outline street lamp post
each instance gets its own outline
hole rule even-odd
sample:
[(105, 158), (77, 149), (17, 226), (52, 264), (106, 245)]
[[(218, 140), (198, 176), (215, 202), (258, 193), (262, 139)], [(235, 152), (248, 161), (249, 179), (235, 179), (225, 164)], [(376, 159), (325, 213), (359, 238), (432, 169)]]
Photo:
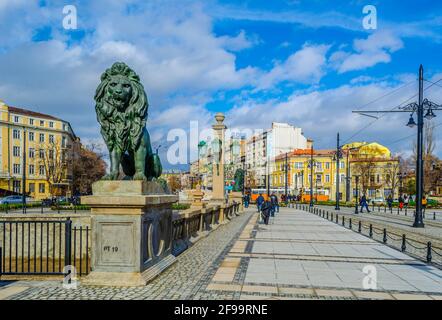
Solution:
[[(396, 110), (380, 111), (363, 111), (359, 110), (353, 112), (365, 115), (372, 113), (411, 112), (407, 126), (411, 128), (415, 127), (417, 125), (417, 150), (416, 173), (416, 212), (413, 227), (420, 228), (424, 228), (422, 207), (423, 187), (423, 134), (424, 118), (430, 120), (436, 116), (433, 111), (436, 110), (442, 110), (442, 106), (436, 104), (428, 100), (423, 98), (423, 92), (424, 90), (423, 85), (424, 79), (423, 72), (423, 66), (420, 64), (419, 73), (419, 96), (418, 103), (413, 102)], [(417, 124), (414, 120), (413, 115), (415, 112), (417, 115)], [(424, 110), (426, 110), (426, 113), (424, 117)]]
[(26, 213), (26, 129), (27, 128), (23, 127), (23, 159), (22, 178), (22, 184), (23, 182), (22, 189), (22, 209), (23, 213)]
[(336, 165), (336, 199), (335, 210), (340, 210), (339, 199), (340, 201), (340, 194), (339, 190), (340, 178), (339, 174), (340, 160), (342, 157), (342, 153), (341, 148), (339, 142), (339, 133), (337, 133), (337, 147), (335, 155)]
[(310, 201), (309, 206), (312, 207), (313, 207), (313, 146), (311, 146), (311, 150), (310, 167), (311, 172), (310, 177)]
[(288, 201), (288, 196), (287, 198), (288, 192), (288, 153), (286, 153), (285, 156), (285, 202), (287, 205)]
[(355, 176), (356, 187), (355, 200), (355, 212), (353, 213), (358, 214), (358, 203), (359, 201), (358, 190), (359, 176)]

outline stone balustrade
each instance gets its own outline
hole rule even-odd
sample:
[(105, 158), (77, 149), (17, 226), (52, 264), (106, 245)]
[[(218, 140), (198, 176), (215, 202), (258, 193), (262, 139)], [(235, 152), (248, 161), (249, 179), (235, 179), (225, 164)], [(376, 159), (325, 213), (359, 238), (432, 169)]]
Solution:
[(208, 203), (201, 207), (195, 207), (191, 206), (189, 209), (180, 211), (174, 210), (172, 219), (173, 231), (173, 243), (172, 254), (176, 256), (180, 254), (203, 237), (207, 236), (212, 231), (216, 229), (221, 225), (229, 222), (236, 216), (240, 214), (240, 203), (233, 202), (221, 205)]

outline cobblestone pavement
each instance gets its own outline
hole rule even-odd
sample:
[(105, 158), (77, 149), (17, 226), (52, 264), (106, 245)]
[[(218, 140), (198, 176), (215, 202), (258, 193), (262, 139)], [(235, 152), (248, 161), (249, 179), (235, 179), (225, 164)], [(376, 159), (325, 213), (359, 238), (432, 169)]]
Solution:
[[(222, 293), (205, 290), (213, 275), (216, 271), (224, 257), (236, 240), (253, 213), (249, 211), (235, 218), (227, 224), (222, 225), (177, 257), (177, 261), (170, 267), (145, 287), (128, 288), (106, 287), (92, 287), (80, 286), (76, 289), (63, 289), (59, 281), (47, 281), (43, 282), (27, 281), (19, 281), (11, 284), (9, 289), (5, 286), (3, 287), (14, 293), (14, 286), (19, 293), (8, 295), (7, 299), (67, 299), (71, 300), (88, 299), (115, 299), (119, 300), (138, 299), (232, 299), (235, 293)], [(2, 295), (0, 289), (0, 300)]]

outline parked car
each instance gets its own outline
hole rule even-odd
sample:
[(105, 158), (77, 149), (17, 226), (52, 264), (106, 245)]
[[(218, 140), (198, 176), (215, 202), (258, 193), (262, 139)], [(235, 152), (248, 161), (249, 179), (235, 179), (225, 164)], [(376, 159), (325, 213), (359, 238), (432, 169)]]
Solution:
[[(21, 204), (23, 200), (22, 196), (20, 195), (14, 195), (10, 196), (7, 196), (0, 200), (0, 204)], [(26, 197), (26, 203), (32, 203), (36, 202), (36, 200), (30, 197)]]
[(371, 204), (380, 205), (385, 203), (385, 199), (383, 198), (375, 198), (371, 200)]

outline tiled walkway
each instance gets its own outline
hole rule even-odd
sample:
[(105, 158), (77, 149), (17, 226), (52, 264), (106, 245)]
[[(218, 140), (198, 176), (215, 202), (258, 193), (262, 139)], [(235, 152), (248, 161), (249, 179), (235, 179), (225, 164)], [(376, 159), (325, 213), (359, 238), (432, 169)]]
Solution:
[[(268, 225), (256, 224), (256, 218), (251, 221), (225, 259), (222, 267), (217, 272), (208, 288), (212, 290), (227, 291), (241, 290), (240, 298), (244, 299), (265, 297), (270, 298), (369, 298), (396, 299), (407, 298), (442, 299), (442, 271), (418, 261), (398, 251), (312, 214), (292, 209), (281, 209), (280, 213)], [(367, 266), (373, 266), (377, 274), (376, 289), (367, 290), (363, 288), (363, 279), (368, 275), (362, 271)]]

